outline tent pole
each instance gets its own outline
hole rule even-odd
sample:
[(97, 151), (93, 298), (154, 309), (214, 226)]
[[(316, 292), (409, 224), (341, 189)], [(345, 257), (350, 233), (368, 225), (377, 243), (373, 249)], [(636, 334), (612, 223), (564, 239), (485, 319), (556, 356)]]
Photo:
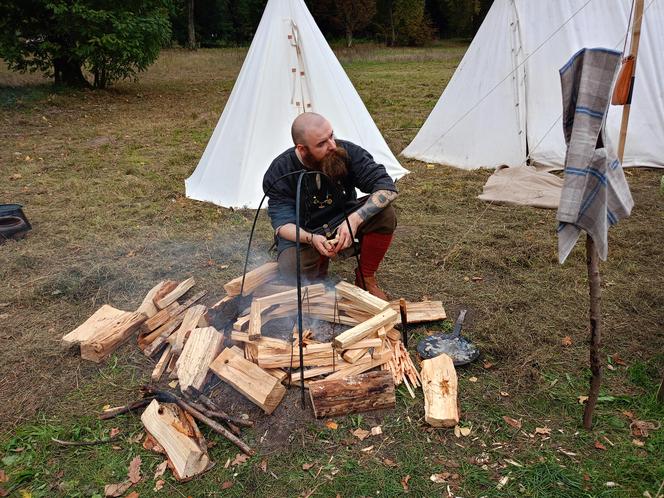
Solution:
[[(601, 282), (599, 266), (599, 257), (592, 238), (588, 235), (586, 241), (586, 258), (589, 284), (590, 310), (589, 314), (590, 322), (590, 354), (591, 380), (590, 389), (583, 416), (583, 425), (585, 429), (590, 430), (592, 426), (593, 413), (598, 399), (601, 382), (601, 356), (600, 352), (601, 340)], [(636, 63), (641, 31), (641, 26), (644, 10), (644, 0), (635, 0), (630, 49), (630, 55), (634, 56), (636, 73)], [(629, 119), (632, 93), (634, 86), (634, 76), (633, 74), (628, 104), (624, 104), (619, 138), (618, 157), (622, 164), (623, 159)]]
[[(630, 46), (630, 55), (634, 56), (634, 65), (635, 63), (634, 73), (636, 73), (637, 61), (637, 55), (639, 46), (641, 31), (641, 26), (644, 10), (644, 0), (635, 0), (635, 3), (632, 30), (632, 34)], [(622, 164), (623, 159), (630, 113), (631, 107), (631, 99), (634, 88), (634, 81), (635, 75), (632, 76), (631, 86), (628, 103), (623, 106), (623, 110), (619, 137), (618, 154), (618, 158)]]

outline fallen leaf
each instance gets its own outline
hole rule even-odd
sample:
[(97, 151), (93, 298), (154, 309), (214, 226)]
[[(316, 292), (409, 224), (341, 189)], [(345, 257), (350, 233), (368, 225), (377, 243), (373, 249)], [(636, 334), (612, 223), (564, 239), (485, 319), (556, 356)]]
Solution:
[(460, 427), (457, 425), (455, 425), (454, 429), (454, 433), (457, 438), (460, 438), (461, 436)]
[(126, 439), (131, 444), (135, 444), (140, 443), (143, 438), (145, 434), (142, 432), (140, 432)]
[(116, 451), (122, 450), (122, 447), (117, 445), (112, 445), (111, 448)]
[(0, 469), (0, 483), (9, 481), (8, 480), (8, 478), (4, 470)]
[(618, 484), (614, 482), (610, 481), (604, 483), (605, 486), (610, 488), (617, 487), (618, 487)]
[(114, 498), (122, 496), (132, 485), (131, 481), (128, 480), (121, 483), (109, 484), (104, 487), (104, 493), (105, 497), (109, 497)]
[(383, 461), (383, 463), (389, 467), (396, 467), (397, 465), (397, 463), (392, 460), (388, 458), (384, 458)]
[(508, 482), (510, 478), (509, 476), (503, 476), (499, 481), (499, 482), (496, 487), (499, 490), (503, 488)]
[(478, 380), (478, 378), (474, 376), (472, 377), (468, 378), (469, 382), (476, 383)]
[(500, 395), (504, 397), (508, 397), (511, 395), (508, 392), (504, 391), (500, 391)]
[(463, 280), (467, 282), (470, 281), (470, 278), (466, 276), (462, 278), (464, 279)]
[(509, 425), (514, 428), (519, 429), (521, 429), (523, 423), (519, 420), (517, 420), (508, 416), (503, 416), (503, 420)]
[(491, 369), (494, 365), (493, 363), (489, 362), (484, 362), (483, 367), (483, 368), (487, 369)]
[(648, 421), (644, 421), (633, 419), (630, 425), (631, 435), (638, 437), (648, 437), (650, 431), (656, 430), (660, 428), (661, 424), (657, 424)]
[(409, 488), (408, 481), (409, 481), (411, 477), (410, 475), (407, 475), (401, 479), (401, 482), (404, 492), (409, 492)]
[(5, 497), (9, 495), (9, 493), (6, 489), (1, 486), (0, 487), (0, 497)]
[(240, 464), (245, 463), (249, 458), (249, 456), (245, 454), (239, 453), (238, 452), (235, 457), (231, 463), (232, 466), (236, 466)]
[(221, 488), (223, 490), (224, 490), (228, 489), (232, 487), (234, 483), (231, 481), (226, 481), (222, 483)]
[(139, 493), (135, 491), (133, 491), (131, 492), (124, 497), (126, 498), (139, 498)]
[(268, 463), (267, 459), (263, 459), (260, 464), (260, 468), (263, 472), (267, 472), (267, 469)]
[(168, 464), (168, 460), (165, 460), (157, 466), (155, 470), (154, 479), (158, 479), (157, 478), (162, 476), (165, 472)]
[(543, 436), (547, 436), (551, 434), (551, 429), (546, 426), (542, 427), (536, 427), (535, 430), (535, 434), (538, 434)]
[(302, 469), (306, 471), (307, 470), (311, 469), (314, 465), (313, 463), (306, 463), (302, 465)]
[(178, 383), (178, 381), (176, 380), (174, 380), (168, 383), (169, 387), (171, 387), (173, 389), (177, 387)]
[(623, 415), (630, 419), (634, 419), (634, 415), (632, 411), (623, 410), (622, 413)]
[(584, 396), (582, 395), (577, 397), (579, 404), (586, 404), (584, 403), (588, 400), (588, 396)]
[(326, 427), (331, 430), (337, 430), (338, 428), (338, 424), (335, 422), (330, 420), (325, 423), (325, 425)]
[(130, 463), (128, 471), (128, 479), (134, 484), (138, 483), (141, 479), (140, 471), (140, 467), (142, 462), (140, 456), (136, 456)]
[(374, 436), (380, 435), (382, 434), (382, 430), (381, 426), (376, 426), (371, 429), (371, 435)]
[(15, 173), (8, 178), (11, 180), (17, 180), (22, 178), (22, 175), (19, 173)]
[(361, 428), (359, 428), (351, 432), (356, 437), (361, 441), (362, 441), (368, 437), (371, 433), (368, 431)]
[(571, 337), (569, 336), (565, 336), (561, 341), (561, 345), (567, 347), (567, 346), (571, 346), (573, 342)]
[(474, 276), (470, 279), (474, 282), (479, 282), (483, 281), (483, 277), (479, 276)]
[(19, 492), (21, 498), (32, 498), (32, 493), (27, 490), (23, 489), (20, 489)]
[[(460, 436), (456, 436), (458, 437), (463, 436), (464, 437), (468, 436), (471, 432), (471, 428), (469, 427), (464, 427), (456, 426), (459, 427), (459, 432)], [(455, 435), (456, 433), (456, 427), (455, 429)]]
[(224, 466), (224, 470), (225, 469), (229, 468), (231, 461), (231, 460), (232, 459), (228, 458)]
[(361, 449), (362, 452), (369, 452), (373, 450), (374, 448), (374, 446), (372, 445)]
[(608, 369), (612, 371), (616, 370), (616, 368), (611, 364), (609, 363), (606, 365), (607, 369)]
[(596, 440), (594, 443), (594, 447), (597, 449), (601, 450), (606, 451), (607, 448), (601, 443), (600, 442)]
[(152, 490), (156, 492), (159, 491), (164, 487), (165, 481), (160, 479), (156, 481), (155, 486)]
[(635, 446), (641, 447), (645, 446), (645, 442), (638, 439), (633, 439), (632, 442)]
[(614, 353), (611, 357), (612, 360), (618, 365), (623, 366), (627, 366), (626, 362), (620, 357), (618, 353)]
[(449, 478), (451, 475), (449, 472), (448, 472), (433, 474), (430, 476), (430, 480), (435, 483), (446, 483)]

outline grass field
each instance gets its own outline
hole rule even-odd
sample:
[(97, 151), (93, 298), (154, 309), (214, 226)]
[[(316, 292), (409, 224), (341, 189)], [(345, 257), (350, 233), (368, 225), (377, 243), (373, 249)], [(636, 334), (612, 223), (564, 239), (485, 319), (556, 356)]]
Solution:
[[(246, 403), (234, 400), (228, 411), (249, 414), (259, 425), (244, 438), (259, 449), (258, 455), (239, 465), (224, 466), (238, 451), (206, 430), (216, 468), (187, 484), (177, 484), (167, 471), (165, 488), (155, 493), (152, 476), (162, 457), (145, 451), (137, 441), (142, 427), (135, 415), (100, 423), (95, 417), (102, 407), (137, 399), (139, 386), (148, 380), (153, 365), (131, 343), (97, 366), (61, 349), (59, 339), (104, 303), (132, 310), (159, 279), (194, 276), (213, 302), (223, 295), (222, 284), (239, 273), (253, 213), (186, 200), (183, 181), (193, 171), (232, 88), (246, 49), (166, 51), (137, 83), (121, 83), (107, 91), (56, 91), (38, 76), (0, 72), (1, 200), (23, 204), (34, 228), (26, 239), (0, 247), (0, 487), (14, 496), (102, 496), (104, 485), (124, 480), (130, 460), (140, 454), (145, 479), (132, 489), (144, 496), (394, 496), (409, 492), (412, 496), (655, 497), (664, 481), (664, 429), (639, 438), (630, 433), (631, 419), (662, 422), (664, 407), (654, 399), (664, 366), (664, 194), (660, 189), (661, 171), (629, 170), (628, 177), (636, 203), (632, 216), (610, 231), (610, 260), (602, 264), (604, 337), (602, 348), (608, 363), (593, 431), (582, 430), (579, 398), (588, 390), (587, 283), (583, 244), (579, 244), (563, 267), (557, 263), (554, 211), (488, 205), (476, 199), (490, 171), (464, 171), (403, 160), (412, 173), (400, 181), (398, 234), (378, 277), (392, 296), (441, 298), (450, 318), (465, 307), (470, 311), (464, 329), (483, 351), (482, 361), (458, 371), (462, 426), (471, 428), (470, 436), (457, 438), (451, 430), (434, 430), (424, 423), (421, 391), (414, 400), (400, 388), (395, 411), (340, 417), (335, 431), (300, 409), (295, 389), (270, 418)], [(408, 144), (436, 101), (466, 49), (461, 43), (422, 49), (386, 49), (370, 45), (338, 50), (340, 59), (395, 154)], [(107, 437), (113, 427), (121, 430), (117, 444), (75, 448), (58, 447), (50, 438), (85, 440)], [(265, 257), (271, 234), (264, 218), (259, 228), (258, 257)], [(384, 434), (360, 442), (349, 431), (381, 425)], [(332, 268), (339, 277), (351, 277), (353, 264), (346, 262)], [(503, 415), (522, 421), (521, 430), (506, 424)], [(418, 328), (410, 346), (426, 332)], [(449, 327), (449, 321), (428, 328)], [(569, 335), (571, 346), (560, 344)], [(432, 482), (432, 473), (445, 482)]]

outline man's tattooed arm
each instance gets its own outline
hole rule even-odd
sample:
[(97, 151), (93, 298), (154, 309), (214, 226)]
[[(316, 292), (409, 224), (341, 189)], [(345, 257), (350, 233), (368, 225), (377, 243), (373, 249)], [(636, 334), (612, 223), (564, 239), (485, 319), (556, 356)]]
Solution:
[(362, 207), (356, 211), (357, 214), (361, 220), (361, 222), (365, 222), (372, 217), (377, 214), (391, 203), (398, 196), (397, 192), (386, 190), (378, 190), (372, 194)]

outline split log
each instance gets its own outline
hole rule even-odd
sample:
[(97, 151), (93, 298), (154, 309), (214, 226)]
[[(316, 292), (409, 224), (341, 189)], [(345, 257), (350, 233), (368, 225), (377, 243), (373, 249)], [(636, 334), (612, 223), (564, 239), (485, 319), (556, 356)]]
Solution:
[[(446, 313), (442, 305), (442, 301), (423, 301), (421, 302), (406, 302), (408, 322), (409, 324), (428, 322), (432, 321), (443, 320), (447, 318)], [(400, 300), (390, 301), (390, 307), (398, 312), (400, 309)]]
[(457, 375), (451, 358), (445, 353), (430, 359), (423, 360), (420, 374), (422, 379), (422, 387), (425, 399), (425, 421), (435, 427), (453, 427), (458, 424), (459, 420), (457, 401)]
[(249, 314), (240, 317), (234, 322), (233, 327), (234, 330), (242, 332), (247, 330), (249, 326), (250, 316)]
[(81, 343), (81, 358), (99, 363), (116, 349), (130, 338), (138, 329), (142, 323), (146, 320), (146, 316), (142, 313), (133, 312), (126, 314), (106, 325), (93, 336)]
[(170, 336), (180, 327), (184, 315), (182, 314), (174, 318), (170, 321), (160, 327), (150, 334), (139, 338), (138, 342), (139, 348), (142, 348), (143, 352), (146, 356), (151, 357), (166, 344)]
[(335, 347), (342, 350), (355, 343), (369, 336), (382, 327), (388, 329), (398, 322), (398, 313), (389, 308), (366, 321), (361, 323), (337, 336), (334, 340)]
[(161, 310), (154, 316), (146, 321), (142, 328), (143, 332), (148, 333), (163, 325), (171, 319), (183, 313), (187, 309), (207, 294), (207, 290), (202, 290), (191, 297), (181, 304), (176, 302)]
[(256, 288), (253, 292), (253, 297), (257, 298), (292, 290), (294, 286), (276, 283), (277, 282), (269, 282)]
[(206, 452), (195, 438), (183, 433), (183, 425), (178, 406), (168, 403), (160, 404), (157, 400), (153, 400), (141, 416), (141, 420), (146, 429), (165, 451), (177, 474), (180, 479), (186, 479), (203, 472), (208, 468), (210, 461)]
[(250, 341), (256, 341), (261, 337), (262, 319), (261, 315), (262, 311), (260, 300), (254, 299), (251, 305), (249, 317), (248, 336)]
[(161, 281), (151, 289), (148, 292), (144, 298), (141, 304), (136, 311), (143, 313), (149, 318), (155, 315), (159, 310), (154, 303), (154, 299), (155, 297), (165, 285), (167, 281)]
[(367, 291), (349, 283), (341, 280), (336, 286), (336, 290), (339, 295), (349, 300), (358, 308), (374, 315), (382, 312), (390, 307), (390, 303), (379, 298), (373, 295)]
[(158, 300), (155, 300), (155, 304), (158, 309), (163, 309), (175, 302), (187, 292), (195, 285), (195, 281), (193, 277), (190, 277), (177, 285), (176, 287), (163, 297)]
[(92, 338), (101, 330), (118, 319), (131, 313), (113, 307), (105, 304), (100, 308), (82, 324), (72, 331), (65, 335), (62, 339), (63, 343), (67, 346), (74, 346)]
[(383, 346), (383, 339), (379, 337), (377, 338), (370, 338), (364, 339), (348, 346), (346, 350), (364, 349), (373, 348), (377, 349), (377, 350)]
[(178, 286), (178, 282), (173, 280), (165, 280), (163, 284), (152, 297), (152, 301), (153, 305), (159, 309), (161, 309), (157, 307), (157, 302), (168, 294)]
[(178, 377), (180, 385), (180, 389), (184, 391), (192, 386), (198, 390), (202, 390), (208, 371), (209, 365), (218, 354), (222, 347), (224, 336), (213, 327), (205, 327), (192, 330), (179, 358), (177, 362)]
[[(262, 285), (277, 277), (279, 273), (278, 268), (278, 263), (274, 262), (263, 264), (263, 265), (251, 271), (246, 273), (243, 294), (244, 296), (251, 294), (253, 290)], [(228, 296), (235, 296), (239, 295), (242, 284), (242, 275), (230, 281), (223, 286)]]
[(320, 418), (346, 415), (352, 413), (388, 408), (393, 408), (395, 404), (395, 390), (391, 373), (384, 371), (376, 371), (337, 380), (325, 379), (309, 383), (309, 391), (315, 417)]
[(229, 384), (261, 408), (268, 414), (272, 413), (281, 401), (286, 392), (285, 387), (281, 385), (280, 381), (255, 364), (238, 355), (233, 349), (227, 347), (210, 365), (210, 369), (221, 379)]
[[(253, 300), (259, 302), (263, 310), (271, 306), (281, 304), (297, 306), (297, 289), (293, 289), (287, 291), (255, 299)], [(303, 306), (307, 299), (308, 299), (325, 294), (325, 286), (322, 284), (314, 284), (300, 288), (303, 301)]]
[(155, 367), (151, 375), (151, 380), (154, 382), (158, 382), (163, 374), (168, 365), (172, 355), (172, 347), (169, 343), (166, 347)]
[(341, 364), (339, 369), (332, 374), (328, 375), (327, 379), (342, 379), (350, 376), (354, 376), (365, 372), (388, 362), (391, 358), (392, 352), (387, 350), (382, 352), (371, 354), (367, 353), (353, 364), (349, 363)]
[(191, 331), (198, 327), (205, 327), (208, 325), (204, 317), (207, 310), (207, 307), (203, 305), (193, 305), (184, 312), (182, 322), (176, 333), (171, 335), (168, 340), (173, 347), (173, 352), (176, 354), (180, 354)]

